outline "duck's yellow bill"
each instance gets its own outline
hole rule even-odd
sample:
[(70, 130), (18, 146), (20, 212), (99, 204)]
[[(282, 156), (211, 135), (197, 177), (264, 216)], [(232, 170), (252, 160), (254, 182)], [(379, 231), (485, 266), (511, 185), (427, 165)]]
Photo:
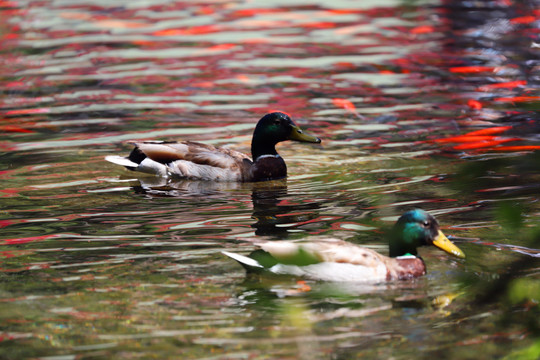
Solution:
[(290, 139), (293, 140), (301, 142), (317, 143), (321, 143), (321, 139), (318, 138), (314, 136), (306, 134), (297, 126), (293, 126), (293, 127), (290, 134)]
[(465, 255), (461, 249), (460, 249), (454, 244), (445, 236), (441, 230), (439, 230), (437, 235), (432, 244), (443, 250), (451, 254), (461, 258), (465, 258)]

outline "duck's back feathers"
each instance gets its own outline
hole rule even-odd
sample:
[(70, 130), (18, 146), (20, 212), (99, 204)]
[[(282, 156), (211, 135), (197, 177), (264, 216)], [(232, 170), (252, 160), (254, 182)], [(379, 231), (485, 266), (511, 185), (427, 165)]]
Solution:
[(191, 179), (223, 181), (243, 181), (250, 176), (249, 172), (251, 161), (247, 155), (231, 149), (223, 148), (217, 148), (211, 145), (191, 141), (179, 142), (164, 142), (149, 141), (132, 143), (135, 147), (128, 157), (111, 156), (105, 157), (108, 161), (125, 166), (129, 169), (164, 176), (174, 176)]
[(297, 262), (296, 257), (301, 256), (312, 259), (312, 262), (324, 262), (349, 263), (357, 265), (372, 266), (384, 256), (372, 250), (355, 245), (351, 243), (336, 239), (324, 239), (315, 241), (271, 241), (259, 243), (260, 248), (274, 256), (278, 261), (285, 262), (290, 261)]
[(237, 151), (225, 148), (217, 148), (211, 145), (195, 142), (185, 141), (183, 142), (147, 142), (133, 143), (138, 151), (155, 161), (165, 164), (171, 163), (175, 161), (182, 160), (189, 161), (199, 165), (205, 165), (222, 168), (226, 169), (232, 167), (238, 162), (249, 158), (247, 155)]

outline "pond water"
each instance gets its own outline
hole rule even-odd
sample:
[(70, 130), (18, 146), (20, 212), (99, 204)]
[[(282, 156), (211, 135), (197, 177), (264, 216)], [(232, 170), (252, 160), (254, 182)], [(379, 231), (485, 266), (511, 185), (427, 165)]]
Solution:
[[(289, 0), (241, 1), (125, 1), (113, 0), (0, 1), (0, 127), (3, 135), (0, 139), (0, 359), (109, 359), (113, 358), (204, 359), (316, 359), (499, 358), (537, 358), (540, 354), (538, 297), (540, 194), (539, 47), (540, 3), (534, 0), (519, 2)], [(444, 231), (468, 256), (464, 259), (452, 258), (434, 248), (420, 249), (429, 273), (417, 280), (367, 286), (266, 277), (248, 279), (240, 266), (220, 251), (250, 252), (253, 239), (306, 239), (328, 237), (345, 239), (387, 254), (383, 232), (403, 211), (418, 207), (436, 215)], [(134, 173), (104, 161), (105, 155), (129, 153), (129, 139), (187, 139), (248, 152), (254, 124), (264, 113), (277, 109), (288, 112), (302, 128), (322, 138), (322, 145), (283, 143), (278, 148), (290, 168), (288, 180), (254, 184), (166, 181)]]

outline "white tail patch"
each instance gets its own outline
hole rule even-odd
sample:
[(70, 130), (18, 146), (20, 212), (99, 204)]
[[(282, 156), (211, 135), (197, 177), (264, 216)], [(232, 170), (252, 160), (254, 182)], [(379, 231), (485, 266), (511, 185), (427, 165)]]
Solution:
[(137, 168), (140, 165), (136, 163), (128, 159), (128, 158), (115, 155), (109, 155), (105, 157), (105, 160), (115, 164), (127, 167)]
[(225, 251), (222, 251), (222, 255), (223, 254), (235, 260), (241, 264), (245, 265), (250, 267), (263, 268), (263, 266), (255, 260), (245, 256), (238, 254)]

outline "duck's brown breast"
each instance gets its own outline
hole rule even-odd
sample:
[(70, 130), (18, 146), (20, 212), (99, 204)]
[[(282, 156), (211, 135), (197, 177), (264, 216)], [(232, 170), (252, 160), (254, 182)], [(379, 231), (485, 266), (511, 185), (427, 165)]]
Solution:
[(414, 278), (422, 276), (426, 274), (426, 269), (424, 261), (418, 257), (412, 258), (397, 258), (391, 263), (387, 265), (387, 280), (402, 280)]
[(287, 176), (287, 168), (285, 163), (283, 159), (278, 155), (263, 155), (258, 158), (252, 165), (250, 169), (249, 180), (247, 181), (261, 181), (277, 179), (283, 178)]

